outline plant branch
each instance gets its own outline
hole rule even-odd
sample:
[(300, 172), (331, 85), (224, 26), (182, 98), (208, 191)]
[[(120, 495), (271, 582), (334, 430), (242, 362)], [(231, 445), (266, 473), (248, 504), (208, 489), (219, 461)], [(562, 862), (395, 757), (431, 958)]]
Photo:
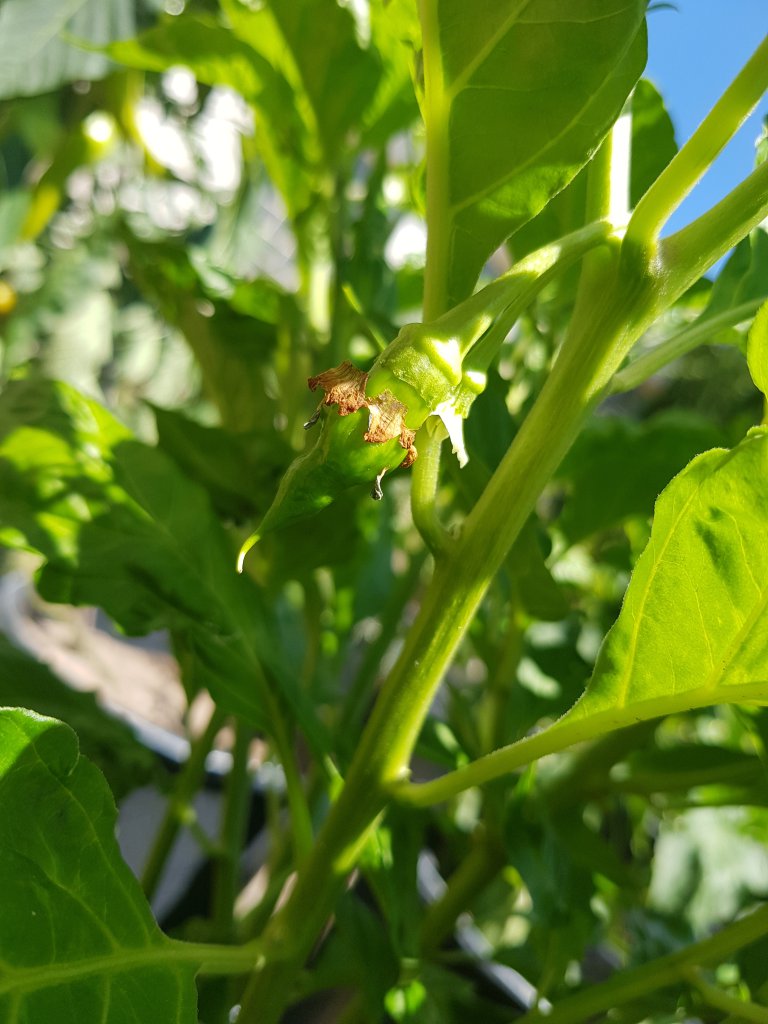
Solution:
[(597, 1015), (626, 1004), (649, 993), (683, 982), (691, 966), (725, 959), (744, 947), (762, 938), (768, 931), (768, 905), (763, 905), (757, 910), (723, 929), (711, 937), (691, 945), (684, 949), (615, 975), (607, 981), (567, 998), (545, 1013), (535, 1009), (519, 1018), (517, 1024), (535, 1024), (546, 1020), (547, 1024), (578, 1024)]
[(663, 240), (659, 247), (659, 258), (663, 271), (662, 300), (665, 306), (669, 305), (703, 274), (711, 266), (743, 238), (768, 215), (768, 161), (761, 164), (723, 199), (708, 211), (681, 230)]
[[(551, 754), (560, 752), (579, 743), (656, 718), (711, 705), (714, 699), (709, 689), (701, 688), (616, 708), (580, 717), (574, 713), (578, 705), (552, 726), (479, 758), (467, 765), (426, 783), (408, 784), (401, 781), (392, 785), (392, 794), (400, 801), (412, 806), (427, 806), (445, 801), (472, 787), (483, 785)], [(734, 703), (759, 699), (764, 688), (763, 683), (749, 683), (728, 687), (729, 700)], [(723, 696), (717, 696), (716, 703), (724, 703)]]
[(740, 999), (729, 995), (717, 986), (710, 983), (705, 979), (701, 971), (692, 967), (683, 972), (685, 979), (697, 990), (704, 1002), (713, 1008), (726, 1012), (738, 1021), (756, 1022), (754, 1024), (768, 1024), (768, 1007), (758, 1005), (753, 1002)]
[(643, 196), (635, 209), (627, 230), (627, 242), (643, 251), (650, 250), (667, 220), (703, 175), (757, 104), (768, 87), (768, 37), (766, 37), (693, 134)]
[(199, 788), (205, 771), (205, 762), (216, 735), (224, 723), (225, 716), (220, 710), (214, 709), (203, 732), (192, 741), (188, 757), (175, 782), (174, 789), (167, 803), (165, 814), (150, 851), (141, 876), (141, 886), (148, 901), (154, 895), (165, 865), (181, 826), (190, 813), (192, 799)]
[(611, 394), (623, 393), (639, 386), (664, 367), (707, 341), (719, 331), (728, 327), (734, 327), (752, 319), (762, 303), (768, 296), (768, 288), (765, 295), (745, 302), (714, 315), (703, 314), (683, 329), (630, 363), (616, 374), (611, 382), (610, 389)]

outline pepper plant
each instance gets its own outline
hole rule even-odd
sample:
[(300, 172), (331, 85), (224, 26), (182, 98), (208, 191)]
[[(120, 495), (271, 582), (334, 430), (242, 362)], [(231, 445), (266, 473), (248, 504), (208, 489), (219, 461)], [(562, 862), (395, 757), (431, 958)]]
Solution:
[[(768, 38), (679, 150), (661, 96), (646, 79), (646, 0), (482, 1), (209, 0), (179, 4), (78, 0), (51, 17), (43, 0), (7, 0), (2, 11), (0, 256), (4, 384), (0, 404), (0, 538), (8, 553), (32, 552), (36, 589), (46, 602), (97, 606), (129, 637), (165, 630), (189, 701), (207, 689), (214, 707), (179, 773), (167, 778), (134, 734), (4, 640), (0, 726), (0, 1010), (4, 1022), (272, 1023), (283, 1020), (408, 1021), (766, 1020), (768, 938), (765, 745), (768, 734), (768, 436), (763, 418), (768, 387), (768, 166), (764, 136), (742, 182), (689, 225), (670, 233), (665, 224), (768, 89)], [(211, 884), (196, 912), (157, 925), (149, 906), (181, 828), (192, 828), (210, 860)], [(150, 778), (167, 791), (167, 811), (136, 881), (115, 844), (116, 799)], [(194, 825), (193, 796), (204, 783), (206, 757), (225, 724), (231, 739), (219, 834), (207, 840)], [(226, 99), (238, 180), (215, 188), (204, 136)], [(393, 233), (410, 223), (426, 227), (424, 266), (393, 257)], [(254, 800), (267, 803), (258, 864), (244, 854)], [(146, 129), (150, 114), (178, 144), (170, 156)], [(280, 786), (253, 790), (268, 766), (279, 767)]]

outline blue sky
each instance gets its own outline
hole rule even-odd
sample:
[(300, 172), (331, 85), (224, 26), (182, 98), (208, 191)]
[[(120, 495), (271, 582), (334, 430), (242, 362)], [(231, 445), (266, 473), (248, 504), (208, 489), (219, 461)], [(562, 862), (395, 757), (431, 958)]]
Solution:
[[(768, 0), (675, 0), (675, 9), (658, 9), (649, 13), (649, 59), (646, 74), (662, 92), (675, 125), (678, 145), (689, 136), (757, 46), (768, 30)], [(762, 117), (768, 114), (768, 96), (754, 112), (702, 181), (669, 222), (669, 229), (676, 229), (706, 210), (742, 179), (753, 168), (754, 142), (760, 132)]]

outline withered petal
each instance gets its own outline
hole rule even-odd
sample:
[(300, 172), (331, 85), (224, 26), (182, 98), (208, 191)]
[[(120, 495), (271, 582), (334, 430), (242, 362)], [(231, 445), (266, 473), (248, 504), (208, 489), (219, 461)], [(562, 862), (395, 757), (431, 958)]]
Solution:
[(325, 406), (338, 405), (339, 415), (345, 416), (369, 405), (365, 392), (368, 374), (354, 366), (351, 362), (345, 361), (340, 366), (326, 370), (318, 375), (308, 379), (308, 387), (313, 391), (319, 387), (325, 391), (324, 402)]

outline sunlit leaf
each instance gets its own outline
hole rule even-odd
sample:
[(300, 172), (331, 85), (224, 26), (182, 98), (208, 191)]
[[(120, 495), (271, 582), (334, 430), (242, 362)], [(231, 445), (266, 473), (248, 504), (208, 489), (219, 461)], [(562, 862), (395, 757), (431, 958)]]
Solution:
[(63, 724), (23, 710), (0, 711), (0, 884), (3, 894), (3, 912), (0, 916), (0, 1017), (8, 1024), (41, 1024), (44, 1020), (67, 1024), (109, 1020), (110, 1024), (193, 1024), (197, 1020), (194, 968), (175, 962), (170, 941), (159, 931), (138, 884), (122, 860), (114, 836), (116, 810), (106, 782), (95, 767), (79, 755), (75, 734)]
[(606, 727), (612, 721), (624, 723), (703, 705), (742, 700), (768, 701), (768, 545), (764, 544), (768, 522), (768, 433), (757, 429), (732, 451), (713, 450), (695, 459), (666, 489), (657, 503), (650, 542), (637, 564), (618, 620), (606, 638), (585, 695), (565, 719), (572, 722), (600, 716)]
[(481, 267), (494, 248), (540, 210), (586, 163), (621, 109), (645, 62), (644, 1), (582, 0), (565, 6), (539, 0), (524, 4), (486, 0), (475, 6), (469, 19), (461, 0), (431, 0), (423, 13), (427, 124), (434, 148), (428, 159), (431, 229), (440, 235), (439, 273), (448, 275), (448, 299), (453, 303), (471, 291)]

